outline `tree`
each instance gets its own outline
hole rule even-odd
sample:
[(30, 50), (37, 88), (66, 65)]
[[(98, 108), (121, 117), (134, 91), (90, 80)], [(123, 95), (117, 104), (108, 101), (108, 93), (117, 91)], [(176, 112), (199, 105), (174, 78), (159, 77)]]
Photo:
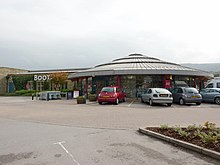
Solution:
[(50, 75), (51, 81), (54, 85), (55, 90), (60, 90), (60, 86), (65, 83), (65, 82), (67, 79), (67, 73), (63, 72), (56, 72), (54, 73), (53, 73)]
[(33, 75), (12, 75), (12, 79), (15, 87), (15, 90), (26, 90), (26, 85), (28, 81), (32, 81), (33, 79)]

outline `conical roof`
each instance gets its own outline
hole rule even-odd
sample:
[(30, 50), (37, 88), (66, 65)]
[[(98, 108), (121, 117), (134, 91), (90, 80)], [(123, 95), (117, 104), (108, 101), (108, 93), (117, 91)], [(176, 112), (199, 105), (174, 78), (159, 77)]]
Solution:
[(84, 71), (69, 75), (69, 78), (86, 77), (94, 76), (115, 75), (178, 75), (193, 76), (197, 76), (214, 77), (211, 73), (191, 68), (179, 65), (174, 63), (163, 61), (159, 59), (140, 54), (131, 54), (127, 56), (124, 56), (126, 57), (116, 59), (109, 63), (98, 65), (93, 68)]

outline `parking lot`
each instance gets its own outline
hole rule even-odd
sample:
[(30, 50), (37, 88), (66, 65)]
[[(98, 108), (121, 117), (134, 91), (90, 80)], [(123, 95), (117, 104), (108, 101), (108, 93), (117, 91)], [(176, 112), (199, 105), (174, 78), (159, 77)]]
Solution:
[(0, 142), (0, 164), (43, 164), (101, 164), (159, 164), (219, 164), (220, 162), (196, 153), (180, 148), (171, 145), (149, 137), (138, 134), (136, 130), (140, 127), (151, 126), (159, 126), (162, 124), (185, 126), (191, 124), (202, 124), (207, 121), (215, 123), (220, 127), (220, 106), (215, 104), (187, 105), (182, 106), (174, 104), (170, 107), (162, 105), (151, 106), (142, 103), (138, 100), (129, 100), (118, 105), (108, 104), (100, 105), (95, 102), (87, 102), (87, 104), (76, 104), (76, 100), (56, 100), (48, 101), (32, 100), (28, 97), (0, 97), (0, 127), (1, 131)]
[(181, 106), (177, 104), (174, 104), (170, 107), (163, 105), (150, 106), (137, 100), (128, 100), (124, 103), (120, 103), (119, 105), (107, 104), (100, 105), (95, 102), (87, 102), (87, 104), (77, 104), (75, 100), (54, 100), (50, 101), (32, 100), (30, 98), (4, 97), (0, 97), (0, 117), (25, 121), (40, 122), (65, 125), (77, 126), (81, 127), (123, 129), (131, 129), (136, 130), (140, 127), (151, 126), (159, 126), (162, 124), (185, 126), (191, 124), (204, 124), (206, 121), (213, 122), (220, 126), (220, 106), (215, 104), (206, 104), (204, 103), (198, 106), (194, 104)]

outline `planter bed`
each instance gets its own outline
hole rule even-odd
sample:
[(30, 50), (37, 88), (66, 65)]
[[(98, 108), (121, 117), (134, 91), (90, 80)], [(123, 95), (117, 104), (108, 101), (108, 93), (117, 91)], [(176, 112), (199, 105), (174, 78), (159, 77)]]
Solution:
[(140, 128), (139, 131), (140, 132), (166, 141), (193, 150), (204, 154), (220, 160), (220, 128), (215, 127), (215, 125), (211, 123), (206, 123), (206, 126), (194, 126), (196, 125), (189, 126), (185, 128), (177, 127), (169, 127), (164, 125), (160, 127), (152, 127)]

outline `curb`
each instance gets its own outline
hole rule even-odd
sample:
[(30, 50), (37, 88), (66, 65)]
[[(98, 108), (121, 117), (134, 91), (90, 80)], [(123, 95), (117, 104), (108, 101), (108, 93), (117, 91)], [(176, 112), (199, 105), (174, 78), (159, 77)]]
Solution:
[(220, 160), (220, 153), (219, 153), (215, 151), (210, 150), (196, 145), (186, 142), (172, 138), (158, 133), (144, 129), (145, 128), (139, 128), (139, 132), (144, 134), (147, 135), (163, 140), (170, 143), (175, 144), (182, 147), (192, 150), (210, 157)]

